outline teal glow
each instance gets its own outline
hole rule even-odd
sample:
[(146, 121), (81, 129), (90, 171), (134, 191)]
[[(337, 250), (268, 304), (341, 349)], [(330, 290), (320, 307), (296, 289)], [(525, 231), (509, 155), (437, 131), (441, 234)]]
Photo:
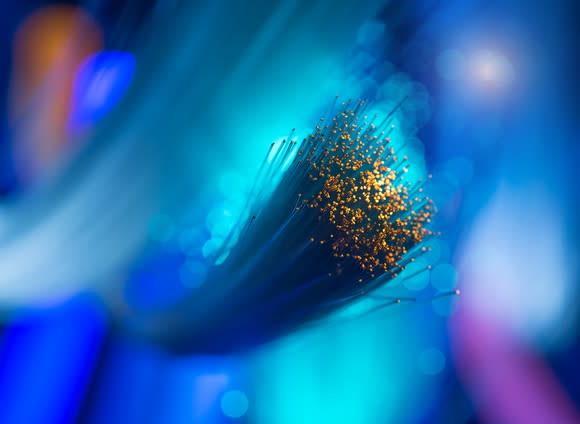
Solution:
[(223, 414), (231, 418), (239, 418), (245, 415), (248, 409), (249, 404), (247, 396), (242, 392), (238, 390), (230, 390), (223, 395), (221, 399), (221, 407)]
[(364, 299), (355, 302), (349, 305), (338, 311), (335, 315), (337, 321), (342, 321), (350, 319), (355, 319), (366, 312), (372, 308), (377, 306), (378, 302), (375, 300), (368, 299)]
[(266, 350), (257, 358), (253, 372), (255, 376), (255, 409), (252, 414), (252, 422), (267, 424), (327, 424), (375, 424), (381, 422), (405, 422), (414, 412), (414, 405), (419, 402), (429, 385), (417, 368), (415, 359), (421, 350), (418, 342), (433, 341), (433, 333), (422, 332), (417, 319), (411, 309), (398, 305), (362, 319), (349, 321), (345, 324), (329, 325), (289, 338)]
[[(356, 318), (381, 303), (374, 300), (366, 299), (355, 303), (329, 319), (330, 324), (297, 334), (265, 349), (257, 356), (253, 370), (255, 405), (252, 409), (252, 422), (267, 424), (315, 424), (374, 424), (384, 422), (409, 422), (416, 412), (414, 405), (427, 395), (431, 384), (417, 366), (417, 359), (425, 343), (437, 344), (440, 333), (436, 331), (437, 326), (443, 326), (443, 320), (433, 320), (428, 327), (415, 313), (426, 314), (432, 319), (433, 313), (427, 304), (419, 313), (409, 305), (395, 305), (362, 318)], [(306, 122), (323, 115), (333, 94), (340, 94), (340, 101), (357, 98), (369, 88), (376, 88), (378, 102), (372, 102), (367, 114), (370, 121), (376, 113), (376, 124), (403, 100), (407, 99), (391, 118), (388, 134), (399, 159), (407, 155), (411, 164), (403, 179), (411, 184), (426, 179), (427, 173), (423, 157), (424, 147), (417, 137), (417, 131), (429, 116), (429, 97), (423, 87), (415, 83), (403, 74), (394, 73), (392, 67), (385, 63), (386, 82), (362, 79), (353, 73), (336, 68), (327, 75), (328, 87), (312, 89), (310, 105), (318, 103), (319, 111), (316, 115), (294, 103), (283, 103), (287, 114), (281, 115), (278, 110), (264, 105), (262, 125), (253, 128), (253, 140), (264, 140), (261, 152), (266, 152), (268, 135), (278, 131), (285, 133), (291, 128), (304, 128)], [(389, 283), (389, 289), (398, 284), (412, 290), (420, 290), (429, 284), (428, 260), (422, 259), (411, 266), (407, 276), (425, 267), (425, 271), (405, 280), (401, 277)], [(364, 52), (357, 56), (356, 67), (365, 68), (374, 58)], [(440, 245), (431, 256), (437, 259), (446, 256), (446, 246)], [(244, 121), (231, 128), (244, 132), (250, 121)], [(255, 163), (255, 149), (245, 155)], [(375, 28), (371, 38), (382, 29)]]
[(238, 173), (232, 172), (226, 172), (220, 177), (218, 184), (218, 188), (221, 194), (226, 198), (231, 201), (237, 200), (238, 202), (242, 203), (246, 196), (249, 188), (249, 183), (243, 176)]
[(206, 225), (213, 238), (225, 238), (229, 233), (235, 224), (240, 211), (231, 211), (229, 207), (223, 207), (219, 206), (212, 209), (209, 213), (206, 219)]

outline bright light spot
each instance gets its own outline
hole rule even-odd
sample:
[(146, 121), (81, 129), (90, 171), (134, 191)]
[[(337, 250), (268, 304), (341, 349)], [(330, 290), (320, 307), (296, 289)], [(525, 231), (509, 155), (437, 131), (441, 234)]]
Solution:
[(227, 392), (222, 396), (221, 401), (221, 407), (223, 414), (231, 418), (239, 418), (246, 414), (249, 404), (247, 397), (244, 393), (238, 390), (232, 390)]
[(440, 373), (444, 369), (446, 361), (445, 357), (441, 351), (435, 348), (430, 348), (425, 350), (419, 355), (418, 362), (418, 366), (421, 371), (425, 374), (430, 375), (435, 375)]
[(498, 52), (494, 52), (489, 50), (481, 50), (474, 54), (471, 60), (471, 68), (472, 76), (478, 83), (486, 85), (505, 86), (510, 84), (514, 78), (514, 70), (512, 65), (505, 56)]

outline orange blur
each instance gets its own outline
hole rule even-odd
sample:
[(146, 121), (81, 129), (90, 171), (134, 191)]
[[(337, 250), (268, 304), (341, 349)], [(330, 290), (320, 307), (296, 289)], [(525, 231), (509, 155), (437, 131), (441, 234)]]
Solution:
[(87, 57), (99, 51), (103, 44), (102, 33), (97, 23), (81, 8), (61, 5), (43, 8), (29, 16), (22, 24), (15, 35), (13, 43), (13, 66), (11, 84), (10, 114), (13, 131), (13, 147), (17, 172), (23, 182), (30, 182), (43, 174), (64, 152), (67, 143), (66, 126), (70, 114), (72, 87), (76, 70)]

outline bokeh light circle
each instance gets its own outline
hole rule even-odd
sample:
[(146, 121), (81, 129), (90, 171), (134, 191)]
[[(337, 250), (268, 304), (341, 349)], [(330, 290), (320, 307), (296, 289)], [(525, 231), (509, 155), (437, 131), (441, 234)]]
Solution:
[(449, 291), (455, 289), (457, 282), (457, 271), (455, 267), (451, 264), (447, 263), (437, 265), (432, 271), (431, 274), (431, 282), (433, 286), (437, 289), (441, 291)]
[(422, 257), (431, 265), (434, 266), (440, 263), (447, 262), (450, 257), (450, 249), (449, 245), (447, 241), (441, 238), (436, 238), (429, 241), (427, 246), (429, 247), (428, 251), (424, 253)]
[(192, 259), (194, 260), (188, 260), (180, 269), (180, 280), (184, 286), (192, 288), (196, 288), (200, 286), (204, 281), (207, 275), (207, 266), (205, 262), (198, 260)]
[(249, 403), (247, 396), (242, 391), (236, 390), (232, 390), (225, 392), (221, 399), (221, 407), (223, 414), (231, 418), (239, 418), (245, 415), (248, 409)]
[(437, 315), (441, 317), (448, 317), (454, 314), (458, 307), (459, 297), (455, 295), (456, 296), (447, 296), (433, 300), (431, 304), (433, 312)]
[(417, 291), (424, 289), (429, 283), (429, 272), (428, 265), (427, 261), (422, 258), (418, 258), (413, 262), (408, 265), (405, 270), (401, 275), (405, 287), (410, 290)]

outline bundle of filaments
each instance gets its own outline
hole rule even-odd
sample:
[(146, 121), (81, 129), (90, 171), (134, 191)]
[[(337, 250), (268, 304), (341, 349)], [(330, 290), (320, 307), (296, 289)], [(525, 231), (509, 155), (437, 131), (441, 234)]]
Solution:
[[(230, 351), (254, 346), (321, 319), (338, 309), (367, 296), (377, 296), (377, 289), (385, 287), (427, 250), (425, 240), (435, 234), (429, 228), (435, 209), (432, 201), (422, 193), (425, 181), (404, 178), (412, 164), (394, 146), (389, 137), (392, 128), (390, 115), (380, 119), (365, 116), (366, 103), (361, 101), (354, 104), (344, 103), (339, 111), (321, 119), (313, 132), (300, 142), (292, 137), (271, 145), (249, 194), (244, 211), (222, 244), (211, 256), (212, 266), (204, 282), (192, 297), (170, 313), (160, 314), (147, 322), (148, 331), (172, 346), (190, 351)], [(382, 296), (382, 306), (399, 303), (409, 298)]]

